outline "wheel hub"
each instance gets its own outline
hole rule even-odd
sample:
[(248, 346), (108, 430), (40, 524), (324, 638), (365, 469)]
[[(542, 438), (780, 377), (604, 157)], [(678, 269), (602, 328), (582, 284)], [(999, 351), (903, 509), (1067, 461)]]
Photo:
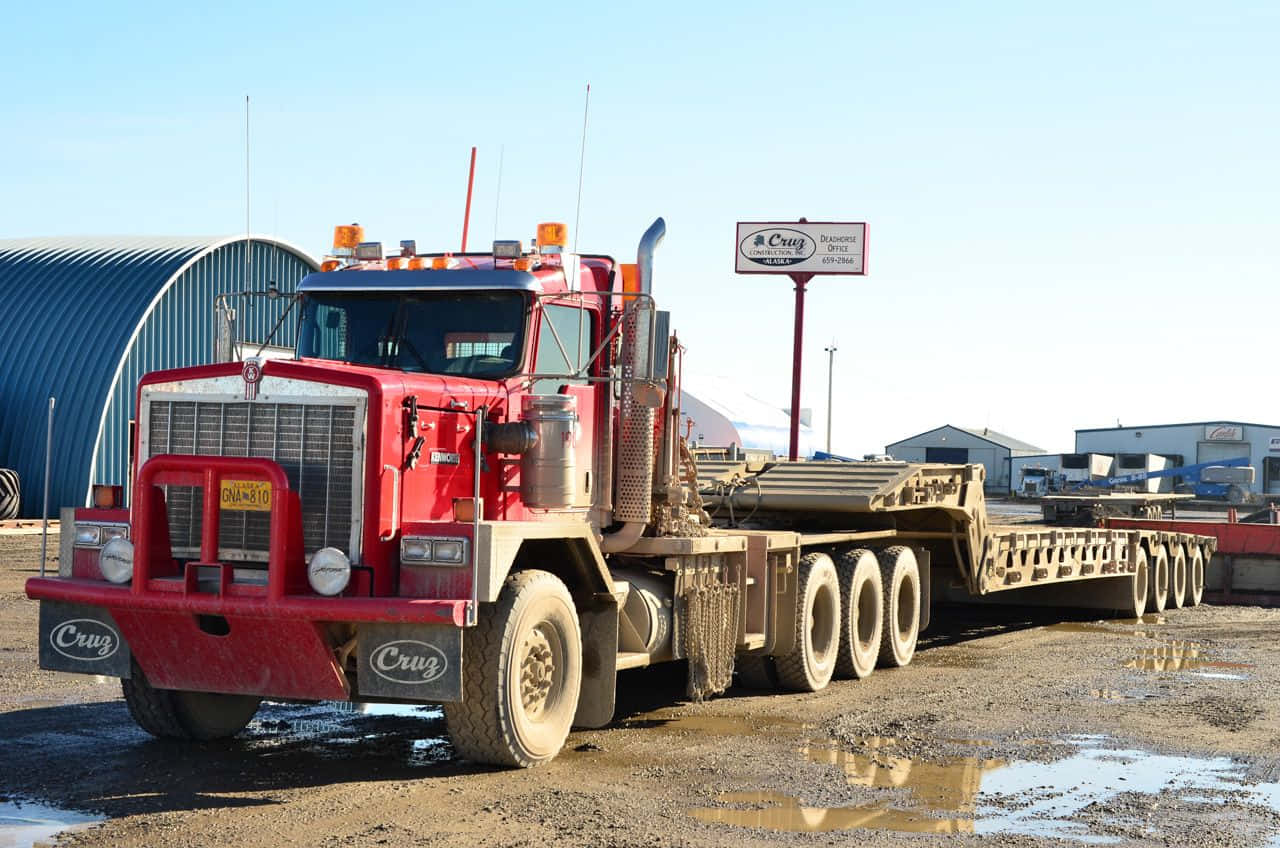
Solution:
[(520, 682), (522, 704), (527, 716), (535, 719), (539, 717), (546, 705), (554, 681), (555, 669), (554, 655), (550, 641), (541, 629), (535, 629), (528, 634), (523, 643)]

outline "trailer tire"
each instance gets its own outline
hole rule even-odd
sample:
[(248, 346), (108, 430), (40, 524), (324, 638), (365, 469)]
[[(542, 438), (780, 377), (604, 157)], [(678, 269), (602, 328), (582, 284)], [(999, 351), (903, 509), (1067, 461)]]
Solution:
[(260, 706), (261, 698), (256, 696), (171, 690), (152, 687), (135, 660), (131, 672), (131, 678), (122, 680), (122, 690), (130, 715), (141, 728), (152, 735), (161, 738), (201, 741), (210, 741), (235, 736), (251, 721)]
[(919, 635), (921, 588), (918, 562), (911, 548), (903, 546), (893, 546), (878, 553), (883, 590), (882, 636), (879, 653), (879, 666), (884, 667), (902, 667), (908, 665), (913, 657)]
[(834, 673), (836, 677), (863, 679), (875, 670), (882, 634), (883, 584), (879, 565), (875, 553), (863, 547), (842, 552), (837, 558), (836, 567), (840, 588), (841, 620), (839, 650)]
[(735, 658), (735, 670), (738, 675), (739, 683), (743, 688), (759, 690), (775, 690), (779, 687), (779, 683), (774, 658), (767, 655), (740, 655)]
[(1139, 618), (1144, 614), (1148, 602), (1150, 575), (1147, 552), (1143, 547), (1137, 547), (1135, 570), (1124, 582), (1128, 589), (1124, 603), (1117, 611), (1126, 617)]
[(1205, 586), (1205, 561), (1201, 547), (1193, 544), (1190, 548), (1188, 559), (1187, 605), (1193, 607), (1201, 604)]
[(1148, 595), (1148, 606), (1156, 613), (1160, 613), (1165, 610), (1169, 592), (1169, 558), (1167, 550), (1163, 543), (1156, 543), (1152, 548), (1149, 559), (1150, 577)]
[(835, 567), (830, 557), (822, 553), (812, 553), (802, 557), (798, 568), (797, 587), (796, 633), (793, 648), (785, 655), (776, 657), (774, 662), (779, 682), (783, 687), (796, 691), (818, 691), (826, 686), (833, 675), (839, 650), (841, 614), (840, 588)]
[(1176, 609), (1182, 609), (1187, 604), (1188, 562), (1184, 547), (1180, 544), (1174, 544), (1171, 548), (1170, 553), (1169, 570), (1170, 574), (1168, 607)]
[(452, 743), (458, 755), (475, 763), (528, 768), (550, 761), (563, 748), (577, 708), (582, 678), (581, 630), (573, 600), (563, 582), (550, 572), (527, 569), (507, 577), (496, 604), (482, 606), (477, 625), (464, 635), (464, 701), (445, 703), (444, 711)]
[(18, 518), (20, 513), (20, 482), (18, 474), (15, 470), (0, 467), (0, 520), (10, 520)]

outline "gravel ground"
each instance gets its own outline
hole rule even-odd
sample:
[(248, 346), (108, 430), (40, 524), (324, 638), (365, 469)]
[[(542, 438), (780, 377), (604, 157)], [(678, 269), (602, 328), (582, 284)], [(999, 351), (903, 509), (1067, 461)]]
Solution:
[(1133, 622), (1098, 622), (1086, 612), (997, 607), (940, 607), (912, 665), (810, 694), (765, 694), (739, 689), (700, 705), (682, 701), (682, 668), (664, 667), (623, 673), (618, 718), (607, 730), (572, 733), (566, 751), (549, 766), (524, 773), (480, 768), (453, 758), (437, 708), (364, 713), (331, 705), (266, 704), (242, 738), (215, 745), (174, 745), (153, 740), (131, 724), (114, 681), (43, 672), (36, 668), (36, 606), (22, 595), (22, 581), (38, 568), (39, 537), (0, 537), (0, 845), (6, 845), (4, 807), (35, 800), (61, 808), (100, 813), (106, 821), (63, 836), (64, 844), (128, 846), (249, 845), (347, 846), (744, 845), (804, 844), (1049, 846), (1104, 841), (1127, 845), (1265, 845), (1280, 829), (1280, 705), (1274, 697), (1280, 674), (1269, 653), (1280, 632), (1280, 610), (1206, 606)]

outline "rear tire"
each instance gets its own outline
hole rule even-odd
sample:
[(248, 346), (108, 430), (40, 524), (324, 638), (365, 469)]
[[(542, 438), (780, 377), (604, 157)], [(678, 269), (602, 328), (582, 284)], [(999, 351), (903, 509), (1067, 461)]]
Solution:
[(1169, 565), (1170, 577), (1170, 585), (1168, 607), (1180, 609), (1186, 605), (1187, 597), (1188, 573), (1188, 563), (1185, 551), (1182, 545), (1176, 544), (1171, 548)]
[(919, 568), (914, 552), (906, 546), (894, 546), (880, 552), (878, 556), (883, 590), (882, 634), (879, 652), (879, 666), (884, 667), (902, 667), (909, 664), (914, 654), (919, 633), (921, 594)]
[(1187, 600), (1189, 606), (1197, 606), (1201, 604), (1205, 585), (1205, 563), (1202, 551), (1199, 546), (1192, 546), (1188, 555), (1188, 569)]
[(206, 741), (228, 738), (237, 735), (252, 719), (260, 706), (261, 698), (254, 696), (161, 689), (152, 687), (135, 661), (132, 668), (132, 678), (122, 680), (122, 691), (131, 716), (143, 730), (159, 738)]
[(1137, 551), (1137, 555), (1135, 571), (1127, 579), (1128, 592), (1125, 605), (1118, 610), (1123, 615), (1138, 619), (1145, 613), (1149, 594), (1150, 574), (1147, 552), (1140, 546)]
[(18, 474), (15, 470), (0, 467), (0, 520), (10, 520), (18, 518), (20, 511), (20, 482)]
[(830, 557), (821, 553), (812, 553), (803, 557), (798, 565), (796, 627), (794, 646), (786, 655), (774, 657), (779, 684), (795, 691), (819, 691), (828, 684), (834, 672), (839, 649), (841, 616), (839, 584), (835, 567)]
[(863, 679), (874, 671), (882, 636), (883, 587), (881, 571), (875, 553), (863, 547), (842, 552), (837, 559), (836, 567), (840, 589), (841, 619), (839, 650), (835, 668), (835, 677)]
[(1148, 595), (1148, 606), (1154, 613), (1160, 613), (1164, 611), (1169, 593), (1169, 559), (1167, 551), (1163, 544), (1156, 544), (1153, 548), (1149, 558), (1150, 570), (1150, 583)]
[(460, 756), (477, 763), (527, 768), (550, 761), (562, 748), (576, 712), (582, 679), (581, 635), (577, 613), (568, 590), (556, 576), (542, 570), (526, 570), (507, 577), (497, 603), (483, 607), (477, 624), (464, 638), (464, 700), (443, 705), (453, 747)]

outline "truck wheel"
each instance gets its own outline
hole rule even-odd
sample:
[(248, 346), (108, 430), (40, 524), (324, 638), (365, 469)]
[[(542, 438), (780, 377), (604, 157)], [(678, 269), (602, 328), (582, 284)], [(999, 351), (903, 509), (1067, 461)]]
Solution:
[(153, 688), (140, 668), (134, 661), (131, 679), (122, 679), (122, 689), (129, 712), (137, 724), (145, 731), (160, 738), (207, 741), (231, 737), (243, 730), (256, 713), (262, 699), (256, 696), (193, 692)]
[(875, 554), (868, 549), (861, 548), (842, 552), (835, 564), (840, 588), (841, 620), (839, 650), (835, 667), (835, 675), (842, 678), (865, 678), (874, 671), (881, 641), (883, 596), (882, 576)]
[(839, 651), (841, 612), (840, 607), (840, 590), (835, 567), (829, 555), (812, 552), (801, 559), (798, 570), (796, 630), (794, 646), (787, 655), (774, 657), (779, 682), (783, 687), (797, 691), (818, 691), (826, 686), (834, 673), (836, 660)]
[(1187, 591), (1187, 606), (1197, 606), (1201, 603), (1205, 585), (1205, 563), (1202, 551), (1198, 545), (1194, 545), (1189, 549), (1187, 574), (1188, 578)]
[(1150, 577), (1147, 552), (1140, 546), (1137, 551), (1135, 571), (1125, 581), (1128, 587), (1127, 597), (1117, 612), (1126, 617), (1139, 618), (1145, 613), (1148, 600)]
[(1167, 606), (1176, 609), (1182, 609), (1186, 603), (1188, 575), (1188, 562), (1183, 546), (1175, 543), (1170, 550), (1169, 570), (1170, 574), (1170, 585), (1169, 598)]
[(765, 655), (740, 655), (735, 658), (735, 670), (739, 677), (739, 683), (743, 688), (762, 690), (774, 690), (778, 688), (778, 677), (773, 657)]
[(577, 708), (582, 676), (581, 632), (572, 598), (561, 580), (547, 571), (525, 570), (507, 577), (497, 603), (482, 608), (477, 625), (464, 635), (464, 700), (443, 705), (453, 747), (460, 756), (477, 763), (526, 768), (550, 761), (562, 748)]
[(19, 516), (20, 504), (20, 483), (18, 475), (15, 470), (0, 467), (0, 520), (10, 520), (15, 519)]
[(1155, 544), (1149, 558), (1150, 579), (1148, 599), (1148, 605), (1154, 612), (1159, 613), (1164, 611), (1169, 593), (1169, 560), (1167, 551), (1164, 544)]
[(879, 666), (884, 667), (903, 667), (910, 663), (916, 647), (919, 631), (921, 597), (919, 567), (913, 551), (906, 546), (894, 546), (880, 552), (878, 556), (883, 592), (882, 635), (879, 651)]

